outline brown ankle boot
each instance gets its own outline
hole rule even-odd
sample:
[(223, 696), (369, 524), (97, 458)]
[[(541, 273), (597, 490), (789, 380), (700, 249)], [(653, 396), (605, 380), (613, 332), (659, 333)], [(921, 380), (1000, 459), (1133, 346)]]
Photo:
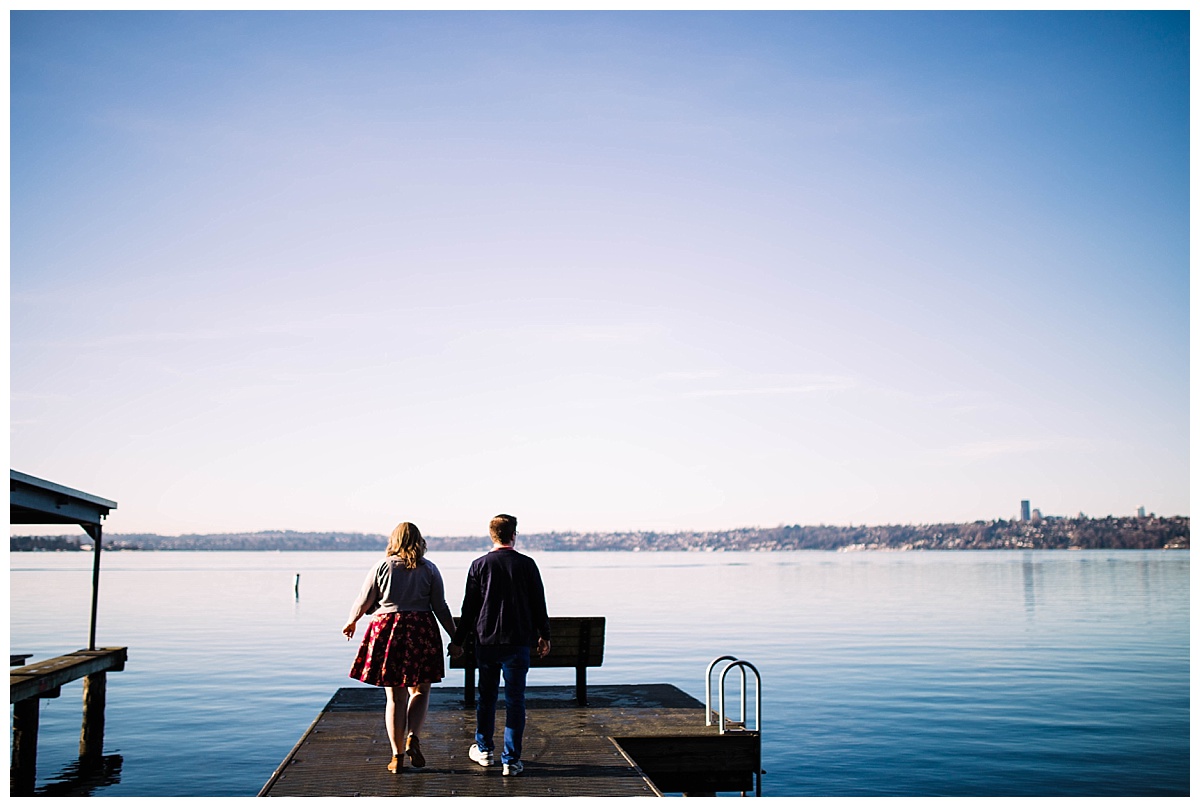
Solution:
[(425, 767), (425, 759), (421, 751), (419, 741), (417, 735), (409, 735), (406, 744), (406, 752), (412, 762), (413, 768), (421, 768)]

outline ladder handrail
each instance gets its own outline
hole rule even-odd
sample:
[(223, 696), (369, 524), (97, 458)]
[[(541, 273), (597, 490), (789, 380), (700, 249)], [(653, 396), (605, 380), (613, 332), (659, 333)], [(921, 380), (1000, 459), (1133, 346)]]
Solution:
[[(736, 657), (728, 655), (723, 655), (716, 658), (709, 664), (706, 672), (705, 691), (705, 725), (709, 726), (713, 725), (712, 719), (711, 698), (712, 681), (711, 680), (713, 668), (722, 660), (737, 661)], [(743, 671), (743, 680), (745, 675)]]
[[(739, 659), (733, 659), (733, 663), (726, 666), (722, 672), (738, 665), (741, 678), (741, 710), (739, 720), (744, 726), (746, 719), (747, 678), (744, 666), (741, 666), (736, 663)], [(719, 714), (723, 714), (724, 709), (723, 704), (719, 709)], [(721, 680), (723, 688), (723, 675)]]
[(725, 734), (725, 678), (731, 669), (738, 667), (742, 675), (742, 721), (743, 728), (747, 728), (745, 715), (746, 699), (746, 678), (745, 669), (749, 668), (754, 675), (756, 682), (756, 700), (755, 731), (761, 731), (761, 714), (762, 710), (761, 695), (761, 677), (755, 666), (748, 661), (740, 660), (734, 660), (723, 669), (719, 679), (719, 734)]
[[(743, 730), (748, 730), (746, 715), (747, 687), (747, 668), (754, 674), (756, 685), (755, 720), (754, 729), (760, 736), (759, 741), (761, 745), (762, 700), (761, 687), (761, 675), (753, 664), (729, 655), (722, 655), (713, 660), (706, 669), (705, 692), (705, 726), (712, 726), (711, 694), (713, 669), (720, 661), (730, 661), (722, 670), (719, 680), (718, 734), (723, 736), (726, 732), (725, 707), (725, 679), (731, 669), (737, 667), (741, 675), (741, 715), (740, 719)], [(762, 793), (762, 777), (763, 773), (760, 766), (754, 771), (755, 795), (761, 797)]]

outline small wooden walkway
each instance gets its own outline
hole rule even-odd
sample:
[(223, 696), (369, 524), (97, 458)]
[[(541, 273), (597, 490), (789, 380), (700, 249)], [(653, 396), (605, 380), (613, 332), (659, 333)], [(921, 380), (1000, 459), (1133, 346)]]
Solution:
[[(587, 707), (576, 705), (574, 687), (528, 687), (526, 699), (528, 717), (522, 758), (526, 768), (520, 777), (502, 777), (498, 751), (503, 731), (503, 689), (497, 711), (497, 764), (490, 768), (482, 768), (466, 756), (474, 734), (474, 710), (463, 706), (463, 688), (434, 686), (421, 741), (428, 766), (391, 775), (386, 769), (391, 753), (383, 721), (384, 691), (373, 687), (340, 688), (258, 795), (267, 796), (659, 796), (663, 793), (620, 744), (627, 737), (628, 744), (669, 748), (680, 742), (717, 742), (730, 751), (716, 756), (743, 767), (759, 765), (758, 732), (732, 732), (718, 738), (716, 728), (704, 726), (704, 705), (672, 685), (662, 684), (589, 686)], [(748, 771), (735, 777), (740, 785), (751, 781)], [(714, 765), (711, 752), (707, 763), (697, 760), (700, 767)]]
[[(127, 647), (109, 647), (77, 651), (10, 670), (10, 702), (12, 706), (12, 749), (10, 769), (10, 795), (32, 795), (35, 791), (39, 724), (39, 703), (41, 699), (59, 697), (62, 686), (83, 678), (83, 716), (79, 747), (80, 763), (85, 768), (98, 768), (103, 752), (107, 671), (123, 671), (127, 658)], [(10, 658), (23, 661), (30, 657), (26, 654), (10, 654)]]

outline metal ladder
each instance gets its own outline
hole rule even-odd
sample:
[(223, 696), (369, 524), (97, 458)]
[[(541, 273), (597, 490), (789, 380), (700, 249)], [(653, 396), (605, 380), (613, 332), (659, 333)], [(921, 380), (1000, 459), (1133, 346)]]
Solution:
[[(753, 673), (756, 685), (755, 694), (755, 718), (754, 731), (759, 733), (761, 750), (761, 720), (762, 716), (761, 677), (755, 666), (749, 662), (729, 655), (723, 655), (714, 659), (707, 667), (705, 685), (705, 726), (711, 726), (713, 713), (711, 707), (712, 685), (712, 673), (717, 664), (723, 661), (729, 662), (721, 671), (719, 679), (718, 712), (718, 735), (726, 735), (726, 717), (725, 680), (731, 669), (738, 668), (741, 675), (741, 695), (740, 722), (743, 730), (748, 730), (746, 713), (747, 699), (747, 668)], [(755, 772), (756, 796), (761, 796), (762, 778), (761, 759), (759, 769)]]

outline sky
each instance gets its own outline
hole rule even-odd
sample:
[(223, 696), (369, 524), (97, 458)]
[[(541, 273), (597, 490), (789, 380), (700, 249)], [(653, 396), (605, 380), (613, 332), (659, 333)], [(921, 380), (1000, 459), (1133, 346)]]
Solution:
[(1051, 12), (13, 12), (10, 22), (10, 468), (117, 501), (105, 532), (180, 534), (283, 529), (385, 533), (407, 519), (430, 535), (484, 535), (491, 515), (513, 513), (523, 532), (715, 530), (785, 524), (919, 524), (1015, 518), (1023, 498), (1047, 515), (1189, 515), (1189, 13)]

